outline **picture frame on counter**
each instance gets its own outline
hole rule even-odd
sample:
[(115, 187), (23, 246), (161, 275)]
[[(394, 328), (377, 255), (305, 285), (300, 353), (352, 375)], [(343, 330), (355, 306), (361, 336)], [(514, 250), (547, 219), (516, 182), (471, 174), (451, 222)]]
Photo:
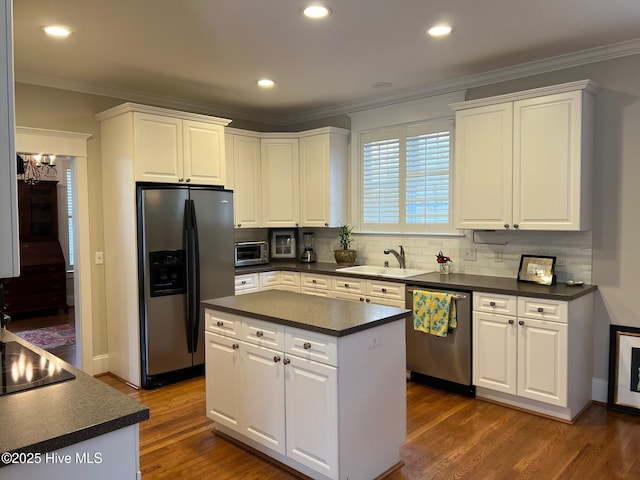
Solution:
[(640, 415), (640, 328), (616, 325), (610, 325), (609, 371), (608, 386), (608, 396), (607, 405), (609, 409), (631, 414)]
[(555, 283), (555, 272), (556, 256), (527, 255), (521, 255), (517, 281), (535, 283), (545, 285), (551, 285)]

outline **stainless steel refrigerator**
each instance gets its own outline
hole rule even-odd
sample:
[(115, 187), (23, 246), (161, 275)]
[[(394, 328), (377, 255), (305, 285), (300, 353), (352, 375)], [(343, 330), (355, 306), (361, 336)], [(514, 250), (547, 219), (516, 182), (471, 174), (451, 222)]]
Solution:
[(139, 305), (142, 381), (143, 388), (152, 388), (202, 374), (204, 370), (204, 312), (200, 305), (201, 300), (234, 294), (234, 247), (232, 191), (201, 186), (183, 186), (138, 183), (137, 190)]

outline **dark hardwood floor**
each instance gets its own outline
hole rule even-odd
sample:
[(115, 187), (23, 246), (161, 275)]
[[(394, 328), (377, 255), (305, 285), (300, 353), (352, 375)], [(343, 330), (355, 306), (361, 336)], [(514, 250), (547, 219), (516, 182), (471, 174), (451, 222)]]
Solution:
[[(7, 329), (13, 333), (53, 326), (66, 324), (75, 325), (74, 308), (70, 307), (67, 313), (60, 311), (42, 312), (35, 315), (24, 316), (14, 315), (11, 322), (7, 325)], [(47, 349), (52, 354), (71, 364), (76, 365), (76, 345), (70, 345)]]
[[(603, 405), (592, 404), (573, 426), (480, 400), (467, 398), (415, 383), (407, 383), (407, 439), (400, 452), (405, 465), (387, 478), (394, 480), (457, 479), (640, 479), (640, 417), (609, 411)], [(133, 389), (109, 374), (97, 378), (150, 407), (150, 419), (140, 425), (140, 459), (143, 479), (257, 479), (278, 480), (296, 478), (287, 472), (213, 434), (213, 423), (205, 415), (205, 393), (204, 378), (199, 378), (149, 391)]]

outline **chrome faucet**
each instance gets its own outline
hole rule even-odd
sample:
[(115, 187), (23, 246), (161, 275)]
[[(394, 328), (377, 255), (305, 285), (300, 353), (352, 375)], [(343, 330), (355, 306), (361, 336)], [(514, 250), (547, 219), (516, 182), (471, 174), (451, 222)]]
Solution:
[(400, 244), (400, 253), (393, 249), (386, 249), (384, 250), (384, 254), (388, 254), (390, 253), (394, 255), (398, 261), (399, 262), (399, 266), (400, 268), (405, 269), (405, 253), (403, 248)]

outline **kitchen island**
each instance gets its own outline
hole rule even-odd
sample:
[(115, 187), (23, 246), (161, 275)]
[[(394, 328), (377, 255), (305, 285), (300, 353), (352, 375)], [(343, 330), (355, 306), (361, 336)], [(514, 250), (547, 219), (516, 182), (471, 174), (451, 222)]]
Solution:
[(380, 477), (401, 466), (400, 447), (406, 436), (406, 387), (405, 320), (410, 310), (272, 290), (237, 296), (230, 296), (201, 302), (205, 308), (206, 352), (207, 415), (216, 422), (216, 431), (264, 454), (287, 466), (315, 479), (368, 479)]
[[(69, 372), (75, 378), (27, 390), (0, 395), (0, 480), (27, 479), (34, 480), (45, 479), (49, 480), (76, 479), (108, 480), (116, 478), (136, 479), (139, 474), (138, 423), (149, 418), (148, 408), (60, 359), (5, 330), (0, 328), (0, 341), (5, 345), (25, 347), (42, 358), (41, 365)], [(30, 368), (27, 361), (18, 357), (15, 370), (10, 362), (15, 362), (3, 347), (3, 362), (7, 362), (6, 375), (19, 375), (21, 370), (27, 372)], [(2, 380), (3, 393), (11, 391), (10, 383)], [(34, 371), (39, 366), (33, 364)]]

